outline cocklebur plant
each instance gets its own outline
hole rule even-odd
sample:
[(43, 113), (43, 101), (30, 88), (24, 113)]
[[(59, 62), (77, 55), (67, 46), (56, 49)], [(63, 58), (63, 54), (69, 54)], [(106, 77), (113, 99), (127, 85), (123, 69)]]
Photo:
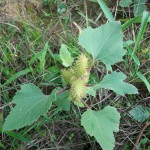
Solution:
[[(61, 88), (59, 87), (53, 90), (50, 95), (45, 95), (41, 92), (39, 88), (31, 83), (22, 85), (20, 90), (17, 92), (12, 101), (16, 106), (12, 109), (7, 117), (3, 126), (3, 131), (7, 131), (21, 128), (27, 125), (31, 125), (33, 122), (37, 121), (39, 117), (45, 115), (54, 103), (63, 110), (69, 110), (70, 105), (71, 101), (79, 107), (87, 106), (87, 104), (83, 101), (87, 94), (94, 96), (96, 96), (96, 90), (101, 88), (105, 89), (109, 89), (115, 92), (116, 94), (124, 96), (126, 94), (137, 94), (138, 90), (132, 85), (123, 81), (126, 79), (126, 75), (121, 72), (111, 71), (111, 73), (104, 76), (104, 78), (98, 83), (91, 87), (88, 86), (89, 77), (91, 64), (86, 54), (81, 53), (76, 60), (73, 59), (66, 46), (68, 45), (62, 44), (60, 51), (60, 56), (62, 63), (64, 67), (61, 71), (62, 81), (66, 87)], [(113, 65), (118, 62), (122, 61), (124, 56), (126, 52), (123, 48), (123, 36), (121, 24), (120, 22), (112, 21), (114, 22), (109, 22), (97, 28), (93, 28), (89, 27), (83, 30), (80, 34), (78, 40), (79, 45), (83, 47), (86, 51), (86, 52), (90, 54), (92, 59), (96, 61), (100, 61), (106, 65), (107, 67)], [(109, 106), (104, 107), (102, 110), (92, 110), (92, 106), (88, 106), (86, 111), (82, 114), (81, 119), (81, 124), (85, 130), (90, 136), (94, 136), (97, 141), (101, 146), (103, 150), (112, 150), (115, 145), (115, 140), (113, 132), (118, 132), (119, 130), (120, 115), (116, 108)]]

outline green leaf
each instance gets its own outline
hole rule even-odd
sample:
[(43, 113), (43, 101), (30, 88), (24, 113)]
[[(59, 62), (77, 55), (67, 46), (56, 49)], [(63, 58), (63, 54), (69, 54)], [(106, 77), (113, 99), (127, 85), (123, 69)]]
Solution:
[(144, 107), (140, 106), (142, 105), (138, 105), (130, 111), (129, 112), (132, 117), (136, 120), (140, 122), (142, 122), (149, 118), (150, 116), (150, 112), (148, 112), (148, 110)]
[(140, 28), (137, 39), (135, 45), (133, 49), (132, 55), (130, 56), (133, 56), (136, 51), (137, 51), (141, 41), (143, 39), (144, 33), (146, 29), (148, 21), (148, 19), (150, 15), (150, 13), (145, 11), (144, 10), (142, 17), (141, 25)]
[[(11, 137), (12, 137), (23, 142), (31, 145), (36, 147), (36, 144), (32, 143), (32, 141), (31, 141), (25, 137), (24, 136), (26, 135), (23, 135), (14, 131), (15, 132), (11, 131), (6, 131), (5, 134), (6, 134)], [(0, 131), (1, 132), (2, 132), (1, 128)], [(0, 150), (1, 150), (1, 149), (0, 148)]]
[(12, 101), (12, 103), (15, 103), (16, 105), (11, 111), (10, 113), (7, 117), (3, 127), (3, 130), (6, 131), (17, 129), (24, 127), (24, 126), (32, 124), (35, 121), (41, 116), (46, 114), (48, 110), (51, 106), (53, 101), (55, 101), (55, 98), (56, 90), (53, 90), (51, 94), (49, 95), (45, 95), (41, 92), (39, 88), (32, 84), (26, 84), (21, 86), (21, 90), (18, 91), (14, 97)]
[(112, 73), (105, 76), (104, 77), (102, 81), (93, 87), (95, 89), (103, 88), (105, 89), (109, 89), (120, 95), (131, 94), (137, 94), (138, 92), (137, 88), (130, 84), (124, 82), (123, 80), (125, 80), (127, 78), (126, 75), (121, 72), (114, 72), (116, 71), (112, 72)]
[(150, 84), (148, 80), (141, 72), (137, 72), (137, 75), (145, 84), (149, 93), (150, 93)]
[(45, 72), (44, 77), (43, 77), (46, 82), (47, 85), (56, 84), (57, 83), (61, 83), (61, 81), (60, 77), (61, 79), (60, 74), (60, 68), (59, 68), (56, 66), (50, 66), (49, 69), (48, 67), (46, 71), (45, 69)]
[(129, 43), (124, 43), (124, 45), (127, 49), (128, 51), (127, 55), (128, 54), (133, 56), (132, 57), (135, 63), (139, 66), (140, 65), (140, 61), (136, 55), (134, 54), (132, 55), (133, 51), (133, 49), (127, 44)]
[(134, 18), (131, 18), (124, 21), (126, 22), (122, 25), (122, 29), (123, 31), (130, 27), (131, 25), (139, 20), (140, 20), (139, 23), (140, 21), (141, 23), (141, 18), (142, 17), (138, 16)]
[(83, 103), (80, 101), (73, 101), (73, 102), (77, 107), (81, 107), (81, 108), (85, 107)]
[(8, 85), (9, 84), (21, 76), (22, 76), (32, 71), (32, 69), (30, 68), (28, 68), (26, 69), (16, 73), (13, 75), (8, 79), (6, 81), (2, 86), (2, 87)]
[(46, 54), (48, 47), (49, 49), (48, 43), (46, 43), (43, 49), (44, 50), (39, 51), (39, 52), (34, 54), (34, 55), (29, 62), (30, 65), (32, 65), (38, 58), (41, 62), (41, 58), (40, 57), (44, 55), (45, 55), (45, 52)]
[(103, 0), (97, 0), (99, 4), (105, 15), (107, 19), (111, 22), (111, 21), (115, 21), (115, 20), (112, 14), (107, 6)]
[(100, 144), (103, 149), (104, 150), (113, 150), (115, 144), (115, 140), (114, 137), (113, 132), (117, 132), (119, 131), (119, 127), (120, 115), (116, 109), (116, 108), (110, 106), (106, 106), (105, 108), (99, 111), (87, 110), (82, 116), (81, 120), (81, 124), (89, 135), (92, 136), (94, 136), (99, 144)]
[(148, 1), (146, 0), (134, 0), (134, 15), (137, 16), (142, 15), (143, 11), (147, 10), (147, 6), (144, 4)]
[[(63, 92), (59, 94), (57, 94), (57, 100), (55, 102), (57, 106), (58, 107), (62, 110), (69, 111), (70, 110), (70, 106), (69, 93), (70, 92), (67, 91)], [(61, 90), (61, 88), (56, 89), (59, 90)]]
[(132, 4), (132, 0), (120, 0), (119, 5), (119, 6), (124, 7), (128, 7)]
[(73, 58), (72, 58), (70, 53), (67, 48), (67, 45), (63, 44), (62, 43), (60, 50), (60, 55), (59, 55), (62, 61), (64, 66), (67, 67), (72, 66), (73, 60)]
[(83, 30), (79, 36), (79, 44), (89, 52), (93, 57), (95, 59), (101, 60), (103, 63), (107, 65), (108, 64), (112, 65), (118, 62), (122, 61), (122, 57), (125, 55), (125, 51), (123, 48), (123, 37), (122, 30), (120, 22), (108, 22), (110, 23), (106, 23), (106, 24), (94, 29), (90, 27), (87, 28)]
[(94, 87), (87, 87), (86, 93), (94, 97), (96, 96), (96, 91), (92, 88)]

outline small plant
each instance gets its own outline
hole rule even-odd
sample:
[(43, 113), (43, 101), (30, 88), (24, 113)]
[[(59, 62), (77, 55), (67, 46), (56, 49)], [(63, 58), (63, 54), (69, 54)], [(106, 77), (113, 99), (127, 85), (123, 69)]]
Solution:
[(148, 119), (150, 118), (150, 110), (147, 108), (140, 105), (138, 105), (131, 110), (129, 111), (131, 112), (129, 112), (132, 117), (139, 122), (143, 122)]
[(68, 50), (66, 45), (62, 44), (60, 51), (60, 56), (62, 63), (66, 68), (62, 69), (61, 73), (63, 85), (63, 89), (58, 87), (52, 91), (50, 95), (45, 95), (41, 92), (39, 88), (31, 83), (22, 85), (20, 90), (17, 92), (12, 101), (16, 105), (11, 111), (5, 121), (3, 128), (4, 131), (19, 129), (27, 125), (29, 125), (38, 120), (39, 117), (45, 115), (48, 111), (52, 105), (54, 103), (63, 110), (69, 110), (70, 106), (70, 102), (72, 102), (79, 107), (87, 107), (87, 110), (82, 114), (81, 119), (81, 124), (89, 135), (94, 136), (97, 141), (101, 146), (105, 150), (109, 150), (113, 149), (115, 142), (113, 132), (118, 132), (119, 130), (120, 115), (116, 108), (109, 106), (104, 107), (102, 110), (92, 110), (92, 106), (88, 106), (83, 99), (88, 95), (96, 96), (96, 90), (101, 88), (113, 90), (117, 95), (133, 94), (137, 94), (138, 92), (136, 88), (132, 85), (124, 82), (127, 76), (120, 72), (113, 71), (109, 74), (105, 75), (103, 79), (98, 83), (93, 86), (88, 86), (89, 77), (91, 69), (95, 61), (100, 61), (104, 63), (107, 67), (121, 61), (126, 52), (123, 48), (123, 37), (122, 28), (120, 22), (113, 21), (105, 24), (99, 27), (94, 29), (90, 27), (86, 28), (82, 32), (79, 36), (79, 44), (92, 56), (87, 58), (86, 54), (81, 53), (76, 60), (74, 60)]

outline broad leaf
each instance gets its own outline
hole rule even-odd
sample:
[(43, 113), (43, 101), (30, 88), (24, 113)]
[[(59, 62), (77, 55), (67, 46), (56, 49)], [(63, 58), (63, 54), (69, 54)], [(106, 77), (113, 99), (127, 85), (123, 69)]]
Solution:
[(128, 7), (132, 4), (132, 0), (120, 0), (119, 5), (119, 6), (124, 7)]
[(146, 108), (141, 106), (142, 105), (139, 105), (134, 108), (129, 112), (132, 117), (136, 120), (140, 122), (142, 122), (149, 118), (150, 117), (150, 113)]
[(100, 111), (87, 110), (82, 116), (81, 123), (84, 128), (86, 131), (90, 136), (94, 136), (99, 144), (100, 144), (103, 149), (104, 150), (113, 150), (114, 144), (115, 146), (115, 141), (114, 137), (113, 132), (118, 132), (119, 130), (119, 125), (120, 115), (117, 110), (114, 107), (108, 106), (106, 107)]
[[(57, 106), (58, 107), (62, 110), (69, 111), (70, 110), (70, 106), (69, 93), (70, 92), (67, 91), (63, 92), (59, 94), (58, 93), (56, 97), (57, 99), (55, 102)], [(59, 90), (61, 90), (61, 88), (56, 89)]]
[(41, 116), (46, 114), (51, 105), (54, 100), (55, 102), (56, 92), (54, 89), (50, 95), (45, 95), (41, 92), (39, 88), (32, 84), (26, 84), (21, 86), (21, 90), (17, 92), (15, 96), (14, 97), (12, 102), (16, 104), (16, 106), (12, 109), (10, 113), (6, 119), (5, 124), (4, 122), (3, 130), (7, 131), (10, 130), (18, 129), (31, 124), (35, 121)]
[(86, 93), (90, 95), (95, 97), (96, 96), (96, 92), (94, 88), (92, 87), (87, 87)]
[(119, 95), (132, 94), (137, 94), (138, 92), (137, 88), (130, 84), (124, 82), (125, 79), (127, 78), (126, 75), (121, 72), (114, 72), (116, 71), (112, 72), (112, 73), (105, 76), (104, 77), (102, 81), (93, 87), (95, 90), (100, 88), (109, 89), (113, 91)]
[(62, 44), (60, 50), (60, 55), (59, 55), (62, 61), (64, 66), (67, 67), (72, 66), (73, 61), (73, 57), (72, 59), (70, 52), (68, 50), (66, 45), (64, 44)]
[(79, 43), (82, 47), (86, 49), (86, 51), (90, 53), (93, 57), (95, 59), (101, 60), (104, 64), (108, 64), (112, 65), (118, 62), (122, 61), (122, 57), (124, 56), (125, 52), (125, 51), (123, 48), (123, 35), (121, 26), (120, 22), (108, 22), (110, 23), (106, 23), (106, 24), (94, 29), (90, 27), (87, 28), (83, 30), (79, 36)]

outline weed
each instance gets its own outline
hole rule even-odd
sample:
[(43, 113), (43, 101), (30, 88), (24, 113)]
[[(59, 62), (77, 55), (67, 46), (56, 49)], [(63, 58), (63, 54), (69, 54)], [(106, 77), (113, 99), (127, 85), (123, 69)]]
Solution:
[[(64, 5), (56, 4), (54, 1), (43, 1), (44, 5), (44, 11), (43, 18), (33, 24), (27, 21), (19, 22), (10, 22), (6, 24), (1, 24), (0, 32), (2, 33), (0, 39), (0, 56), (1, 94), (1, 117), (1, 121), (5, 119), (4, 126), (0, 128), (3, 133), (0, 147), (7, 149), (14, 149), (18, 148), (25, 149), (35, 148), (36, 149), (51, 148), (55, 149), (61, 148), (90, 149), (100, 149), (99, 143), (103, 149), (112, 149), (115, 145), (115, 148), (130, 149), (136, 144), (136, 146), (147, 148), (148, 138), (148, 134), (145, 133), (140, 143), (136, 142), (136, 138), (140, 132), (140, 125), (130, 117), (128, 112), (133, 106), (138, 104), (147, 105), (149, 85), (148, 69), (148, 56), (145, 52), (148, 46), (148, 40), (143, 39), (149, 17), (147, 12), (143, 12), (143, 17), (139, 16), (129, 19), (122, 25), (116, 21), (103, 1), (98, 1), (109, 22), (99, 26), (99, 17), (103, 15), (98, 12), (94, 11), (98, 18), (91, 18), (90, 9), (86, 1), (83, 6), (81, 0), (76, 4), (72, 1)], [(66, 45), (68, 52), (64, 51), (59, 55), (60, 44)], [(131, 83), (138, 87), (140, 95), (127, 95), (123, 98), (121, 95), (137, 93), (137, 90)], [(75, 58), (80, 58), (80, 53), (84, 53), (88, 65), (85, 65), (83, 57), (81, 60)], [(120, 132), (115, 136), (117, 142), (114, 146), (114, 137), (113, 132), (119, 131), (119, 121), (120, 123)], [(70, 15), (83, 7), (86, 9), (78, 14)], [(83, 83), (86, 73), (89, 73), (88, 83)], [(75, 27), (80, 30), (78, 45), (76, 39), (77, 31)], [(134, 22), (141, 22), (139, 33)], [(95, 28), (88, 27), (81, 31), (81, 28), (91, 25)], [(84, 133), (84, 129), (90, 135), (96, 138), (90, 137)], [(20, 129), (16, 131), (8, 131), (6, 130)], [(50, 2), (55, 7), (50, 7)], [(82, 91), (81, 87), (87, 88)], [(123, 22), (122, 18), (117, 19)], [(48, 20), (52, 21), (47, 25)], [(148, 122), (148, 117), (144, 120)], [(96, 2), (93, 6), (97, 7)], [(135, 134), (135, 128), (138, 130)], [(80, 127), (81, 123), (84, 128)], [(46, 24), (42, 24), (43, 20)], [(65, 52), (65, 56), (61, 55)], [(118, 13), (116, 8), (115, 13)], [(106, 145), (105, 141), (108, 141)]]

